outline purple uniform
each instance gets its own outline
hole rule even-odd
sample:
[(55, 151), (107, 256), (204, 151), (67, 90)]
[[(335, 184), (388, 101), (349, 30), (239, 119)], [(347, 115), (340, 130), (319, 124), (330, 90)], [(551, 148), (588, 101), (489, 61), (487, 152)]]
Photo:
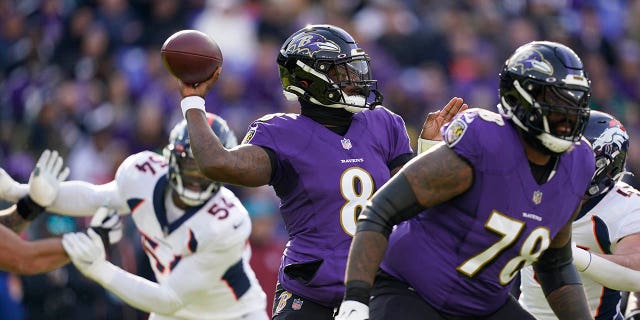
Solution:
[[(278, 281), (287, 290), (329, 307), (338, 306), (344, 293), (344, 276), (349, 247), (355, 230), (355, 218), (375, 191), (390, 178), (390, 168), (405, 164), (395, 162), (412, 153), (403, 119), (384, 107), (355, 113), (349, 131), (342, 137), (307, 117), (296, 114), (274, 114), (263, 117), (252, 124), (244, 142), (268, 148), (274, 151), (277, 163), (271, 184), (281, 200), (280, 210), (288, 232), (289, 238), (280, 267)], [(303, 268), (299, 266), (304, 263), (312, 263)]]
[(391, 234), (386, 255), (381, 266), (384, 271), (408, 283), (433, 307), (446, 313), (459, 316), (476, 316), (490, 314), (504, 304), (508, 296), (512, 281), (521, 267), (533, 263), (548, 246), (551, 240), (568, 221), (581, 200), (594, 171), (594, 155), (586, 142), (580, 142), (561, 156), (554, 174), (546, 183), (539, 185), (534, 178), (515, 127), (496, 113), (481, 109), (471, 109), (459, 115), (442, 130), (446, 144), (474, 167), (474, 181), (469, 190), (451, 201), (429, 209), (397, 226)]

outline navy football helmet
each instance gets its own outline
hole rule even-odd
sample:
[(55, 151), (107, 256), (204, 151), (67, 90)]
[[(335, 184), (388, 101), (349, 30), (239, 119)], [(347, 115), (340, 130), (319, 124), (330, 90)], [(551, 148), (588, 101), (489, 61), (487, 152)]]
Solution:
[(629, 145), (629, 137), (621, 122), (609, 114), (603, 112), (592, 110), (583, 136), (590, 142), (595, 154), (596, 164), (596, 169), (590, 185), (586, 194), (586, 198), (591, 198), (608, 192), (627, 172), (625, 166)]
[[(280, 50), (277, 60), (281, 82), (285, 96), (289, 100), (295, 100), (299, 99), (317, 105), (334, 108), (343, 108), (351, 112), (355, 113), (367, 108), (373, 108), (382, 103), (383, 96), (377, 90), (377, 80), (372, 79), (370, 69), (370, 59), (363, 49), (359, 47), (354, 38), (341, 28), (330, 25), (310, 25), (296, 32), (285, 41)], [(369, 96), (374, 95), (371, 102)]]
[(525, 133), (525, 137), (536, 146), (552, 154), (562, 153), (570, 148), (572, 144), (580, 140), (589, 117), (590, 82), (579, 57), (569, 48), (559, 43), (544, 41), (534, 41), (520, 47), (507, 59), (501, 72), (499, 89), (500, 103), (498, 107), (501, 114), (510, 119)]
[[(200, 172), (197, 164), (191, 149), (186, 120), (182, 120), (171, 131), (169, 139), (169, 144), (164, 148), (163, 153), (169, 165), (168, 175), (170, 184), (173, 189), (184, 203), (190, 206), (196, 206), (200, 205), (214, 195), (219, 189), (222, 183), (215, 181), (209, 179)], [(238, 144), (236, 136), (230, 129), (224, 119), (216, 115), (207, 112), (207, 119), (213, 131), (220, 140), (225, 148), (230, 148), (234, 147)]]

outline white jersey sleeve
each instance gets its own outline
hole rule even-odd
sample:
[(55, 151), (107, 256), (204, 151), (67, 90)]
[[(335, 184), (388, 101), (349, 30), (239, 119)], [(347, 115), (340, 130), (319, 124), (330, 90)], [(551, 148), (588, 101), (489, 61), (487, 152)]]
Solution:
[(127, 192), (133, 189), (140, 188), (147, 189), (143, 186), (149, 182), (148, 176), (164, 175), (166, 164), (162, 156), (149, 151), (144, 151), (130, 156), (119, 166), (114, 180), (101, 186), (82, 181), (67, 181), (60, 184), (57, 198), (48, 209), (52, 212), (64, 215), (77, 216), (92, 216), (99, 207), (104, 206), (117, 210), (119, 214), (125, 214), (131, 211), (126, 200)]

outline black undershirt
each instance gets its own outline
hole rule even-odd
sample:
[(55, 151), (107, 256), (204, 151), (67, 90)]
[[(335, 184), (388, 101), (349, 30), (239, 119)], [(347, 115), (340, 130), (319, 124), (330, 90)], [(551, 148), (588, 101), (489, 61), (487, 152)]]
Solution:
[(537, 183), (541, 185), (547, 182), (551, 173), (552, 173), (556, 166), (558, 161), (558, 157), (553, 156), (545, 165), (538, 165), (533, 163), (529, 161), (530, 166), (532, 174)]

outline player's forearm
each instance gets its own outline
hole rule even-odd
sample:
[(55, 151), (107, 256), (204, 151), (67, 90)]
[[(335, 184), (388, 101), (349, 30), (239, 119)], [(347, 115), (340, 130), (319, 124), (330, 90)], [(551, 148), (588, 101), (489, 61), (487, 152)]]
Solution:
[[(574, 264), (576, 265), (576, 269), (583, 275), (588, 277), (593, 280), (608, 288), (616, 290), (633, 292), (640, 291), (640, 271), (632, 269), (616, 263), (613, 261), (621, 261), (629, 265), (633, 265), (630, 261), (631, 258), (625, 259), (626, 256), (612, 255), (601, 256), (580, 248), (573, 247)], [(636, 267), (640, 264), (635, 264)]]
[(27, 242), (27, 249), (21, 254), (25, 255), (21, 258), (21, 262), (16, 273), (26, 275), (37, 274), (54, 270), (68, 263), (69, 262), (69, 258), (62, 246), (60, 238), (51, 238)]
[(99, 264), (98, 268), (89, 275), (87, 275), (131, 306), (140, 310), (165, 315), (170, 315), (176, 312), (183, 306), (183, 302), (173, 290), (138, 276), (129, 273), (106, 261), (104, 261)]
[(267, 154), (261, 147), (246, 145), (234, 148), (232, 153), (227, 151), (211, 129), (205, 114), (201, 112), (188, 110), (187, 115), (188, 127), (192, 151), (201, 171), (210, 179), (231, 184), (254, 187), (265, 185), (269, 182), (271, 175), (271, 163)]
[(0, 224), (8, 228), (17, 233), (21, 232), (29, 225), (30, 221), (25, 219), (18, 213), (16, 204), (6, 209), (0, 211)]
[(102, 206), (113, 208), (119, 211), (128, 210), (118, 194), (115, 182), (103, 185), (96, 185), (81, 181), (70, 181), (66, 182), (61, 182), (56, 199), (47, 209), (48, 211), (64, 215), (73, 216), (92, 216), (98, 208)]
[(372, 231), (359, 231), (354, 238), (351, 247), (346, 272), (345, 282), (354, 281), (363, 281), (371, 285), (373, 284), (375, 274), (379, 267), (387, 247), (388, 242), (386, 237), (380, 233)]
[(590, 313), (583, 287), (581, 284), (572, 284), (570, 285), (565, 285), (551, 292), (547, 297), (547, 301), (559, 320), (589, 320), (593, 319)]

